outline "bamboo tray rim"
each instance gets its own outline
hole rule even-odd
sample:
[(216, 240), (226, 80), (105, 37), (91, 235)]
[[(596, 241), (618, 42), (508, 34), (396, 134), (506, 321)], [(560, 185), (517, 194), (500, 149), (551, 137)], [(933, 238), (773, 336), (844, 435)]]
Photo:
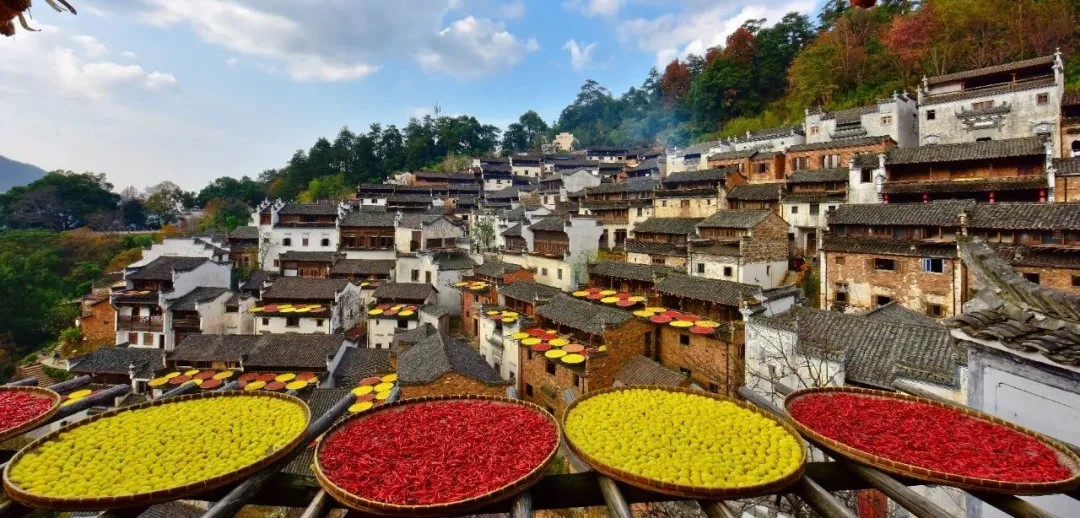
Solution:
[[(560, 448), (562, 433), (558, 420), (543, 408), (531, 402), (499, 396), (469, 394), (461, 395), (422, 396), (398, 401), (353, 414), (333, 425), (318, 441), (314, 455), (313, 470), (320, 486), (340, 502), (358, 511), (384, 516), (440, 516), (465, 513), (504, 499), (524, 491), (539, 481), (555, 458)], [(555, 431), (555, 443), (545, 459), (529, 472), (510, 483), (484, 494), (448, 503), (413, 505), (396, 504), (372, 500), (352, 494), (329, 479), (322, 469), (320, 455), (327, 440), (353, 421), (368, 418), (374, 414), (397, 411), (409, 406), (424, 404), (473, 400), (486, 401), (527, 408), (547, 418)]]
[(8, 440), (17, 437), (38, 427), (50, 419), (58, 410), (63, 396), (56, 392), (47, 388), (32, 386), (16, 386), (12, 387), (0, 387), (0, 392), (29, 392), (51, 400), (51, 407), (43, 413), (34, 418), (4, 430), (0, 430), (0, 442)]
[(561, 420), (565, 434), (566, 418), (580, 402), (603, 394), (640, 389), (689, 394), (723, 402), (729, 402), (762, 416), (778, 424), (800, 444), (801, 457), (798, 468), (780, 478), (749, 486), (708, 488), (701, 486), (691, 486), (666, 482), (631, 473), (598, 460), (580, 449), (567, 434), (566, 441), (572, 451), (598, 472), (618, 481), (643, 489), (672, 496), (696, 499), (710, 499), (714, 500), (744, 498), (774, 493), (795, 483), (802, 477), (808, 456), (805, 443), (795, 428), (765, 411), (747, 403), (708, 392), (688, 388), (654, 385), (634, 385), (619, 387), (611, 387), (593, 391), (577, 399), (567, 406), (562, 413)]
[[(1033, 495), (1058, 493), (1080, 486), (1080, 458), (1060, 442), (1046, 435), (992, 415), (959, 404), (943, 402), (908, 394), (855, 387), (815, 387), (794, 391), (784, 398), (784, 408), (790, 418), (791, 424), (812, 442), (847, 458), (892, 474), (932, 483), (965, 489), (1005, 494)], [(959, 412), (964, 415), (1002, 426), (1030, 437), (1055, 451), (1059, 462), (1072, 472), (1072, 477), (1058, 481), (1046, 482), (1013, 482), (978, 478), (912, 465), (862, 450), (822, 435), (796, 419), (790, 413), (790, 405), (802, 397), (842, 393), (862, 397), (887, 399), (926, 404)]]
[(253, 463), (233, 471), (184, 485), (128, 495), (103, 497), (53, 497), (28, 493), (10, 480), (10, 470), (29, 452), (69, 431), (118, 414), (158, 406), (200, 399), (232, 397), (270, 397), (287, 401), (300, 407), (304, 411), (306, 426), (311, 424), (310, 410), (306, 404), (298, 398), (284, 394), (267, 392), (216, 391), (212, 392), (198, 392), (111, 410), (70, 424), (47, 434), (19, 450), (6, 465), (3, 472), (3, 487), (12, 500), (30, 507), (54, 511), (107, 510), (149, 505), (179, 499), (209, 491), (244, 479), (279, 460), (299, 445), (305, 433), (301, 431), (287, 444)]

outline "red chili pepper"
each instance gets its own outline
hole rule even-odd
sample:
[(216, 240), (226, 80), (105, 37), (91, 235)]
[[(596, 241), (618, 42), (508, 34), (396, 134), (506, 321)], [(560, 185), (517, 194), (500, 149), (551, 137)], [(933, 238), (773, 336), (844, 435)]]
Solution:
[(985, 479), (1010, 482), (1049, 482), (1071, 477), (1071, 470), (1059, 463), (1057, 454), (1050, 448), (1034, 438), (1001, 425), (969, 416), (955, 410), (918, 402), (847, 394), (812, 394), (798, 399), (790, 405), (790, 416), (819, 434), (860, 450), (908, 464), (944, 472)]
[(37, 417), (49, 410), (52, 406), (52, 400), (24, 391), (12, 391), (0, 391), (0, 431), (16, 427)]
[(555, 428), (546, 416), (528, 408), (485, 401), (450, 401), (426, 403), (408, 406), (397, 412), (385, 412), (352, 421), (326, 440), (319, 459), (320, 465), (331, 481), (356, 495), (377, 501), (407, 505), (425, 505), (454, 502), (486, 494), (522, 477), (545, 460), (557, 440)]

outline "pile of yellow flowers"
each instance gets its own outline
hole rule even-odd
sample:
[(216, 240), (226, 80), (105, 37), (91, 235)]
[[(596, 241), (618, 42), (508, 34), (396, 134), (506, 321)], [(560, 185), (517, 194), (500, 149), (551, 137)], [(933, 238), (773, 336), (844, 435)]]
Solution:
[(286, 400), (258, 395), (246, 395), (188, 400), (124, 412), (67, 431), (29, 451), (10, 468), (10, 481), (32, 495), (62, 498), (112, 497), (144, 493), (187, 485), (247, 467), (283, 448), (304, 431), (308, 423), (304, 407)]
[(586, 397), (567, 414), (564, 428), (567, 438), (578, 449), (603, 464), (651, 480), (698, 488), (729, 489), (760, 485), (781, 479), (799, 470), (805, 460), (801, 442), (774, 420), (730, 402), (717, 400), (701, 395), (642, 388), (630, 388)]

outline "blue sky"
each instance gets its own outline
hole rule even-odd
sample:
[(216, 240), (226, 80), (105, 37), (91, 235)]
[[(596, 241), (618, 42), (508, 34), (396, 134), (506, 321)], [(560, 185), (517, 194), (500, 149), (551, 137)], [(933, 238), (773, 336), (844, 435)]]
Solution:
[(527, 109), (535, 109), (551, 124), (587, 78), (594, 78), (617, 94), (642, 81), (651, 66), (716, 45), (747, 18), (777, 19), (790, 10), (814, 13), (822, 0), (379, 0), (75, 0), (78, 16), (53, 13), (42, 0), (35, 3), (33, 24), (43, 30), (0, 40), (0, 104), (6, 108), (5, 124), (0, 125), (0, 155), (52, 169), (105, 171), (118, 190), (128, 185), (142, 187), (168, 179), (196, 191), (216, 176), (252, 175), (283, 164), (296, 148), (308, 148), (318, 136), (332, 137), (343, 124), (362, 132), (373, 122), (403, 125), (410, 116), (428, 114), (436, 104), (447, 114), (468, 114), (503, 128)]

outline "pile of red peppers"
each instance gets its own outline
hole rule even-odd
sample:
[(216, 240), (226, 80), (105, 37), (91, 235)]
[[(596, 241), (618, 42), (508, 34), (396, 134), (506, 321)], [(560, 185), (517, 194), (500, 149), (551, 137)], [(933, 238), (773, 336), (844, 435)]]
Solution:
[(527, 407), (487, 401), (456, 400), (409, 405), (396, 412), (382, 412), (351, 421), (327, 438), (317, 461), (329, 480), (353, 494), (373, 501), (403, 505), (427, 505), (451, 503), (483, 495), (517, 481), (543, 463), (554, 448), (557, 440), (557, 429), (545, 414)]
[(0, 431), (9, 429), (19, 426), (40, 416), (52, 407), (52, 401), (44, 397), (23, 391), (0, 391)]
[(966, 415), (959, 411), (919, 402), (848, 394), (810, 394), (797, 399), (789, 407), (790, 416), (819, 434), (859, 450), (900, 462), (941, 472), (989, 480), (1024, 483), (1052, 482), (1070, 478), (1071, 471), (1059, 462), (1056, 454), (1050, 447), (1030, 436), (994, 423)]

